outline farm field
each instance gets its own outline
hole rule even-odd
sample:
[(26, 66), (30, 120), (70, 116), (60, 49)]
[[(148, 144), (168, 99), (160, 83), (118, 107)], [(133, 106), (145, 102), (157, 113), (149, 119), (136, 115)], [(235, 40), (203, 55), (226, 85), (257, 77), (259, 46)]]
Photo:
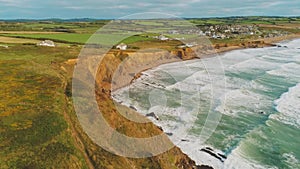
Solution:
[(5, 44), (17, 44), (32, 43), (36, 43), (40, 42), (38, 40), (30, 39), (15, 38), (11, 37), (5, 37), (1, 36), (3, 37), (0, 36), (0, 43)]

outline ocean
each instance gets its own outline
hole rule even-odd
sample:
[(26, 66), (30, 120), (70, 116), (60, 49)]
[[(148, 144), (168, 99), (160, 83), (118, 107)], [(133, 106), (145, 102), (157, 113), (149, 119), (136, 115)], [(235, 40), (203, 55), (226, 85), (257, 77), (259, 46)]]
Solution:
[[(142, 76), (129, 86), (113, 92), (113, 98), (117, 101), (122, 101), (124, 105), (133, 106), (142, 114), (153, 112), (158, 116), (159, 120), (149, 117), (155, 124), (162, 127), (165, 132), (172, 134), (168, 137), (185, 153), (199, 164), (209, 165), (217, 169), (222, 168), (228, 169), (267, 168), (289, 168), (293, 169), (300, 168), (300, 39), (280, 43), (275, 47), (236, 50), (217, 56), (223, 65), (214, 69), (223, 70), (212, 73), (207, 70), (207, 64), (212, 58), (165, 64), (144, 72)], [(218, 80), (212, 81), (213, 77), (223, 77)], [(226, 89), (222, 84), (222, 83), (226, 84)]]

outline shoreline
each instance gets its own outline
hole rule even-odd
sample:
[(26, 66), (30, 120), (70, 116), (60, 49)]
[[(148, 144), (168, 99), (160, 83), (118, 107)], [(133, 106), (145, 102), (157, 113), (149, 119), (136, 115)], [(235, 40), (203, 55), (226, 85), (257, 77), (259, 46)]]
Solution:
[[(287, 41), (291, 41), (300, 38), (300, 34), (292, 34), (294, 35), (289, 35), (280, 37), (270, 38), (266, 38), (254, 40), (252, 41), (264, 41), (264, 42), (263, 46), (259, 47), (247, 47), (236, 45), (234, 45), (226, 47), (222, 47), (218, 49), (214, 48), (214, 53), (210, 54), (208, 54), (205, 56), (198, 58), (200, 57), (195, 57), (187, 59), (175, 60), (171, 60), (164, 63), (150, 68), (144, 69), (139, 72), (134, 76), (129, 85), (133, 83), (133, 82), (141, 77), (145, 71), (150, 70), (159, 66), (163, 65), (177, 62), (186, 61), (190, 60), (207, 58), (212, 57), (216, 57), (214, 56), (225, 54), (225, 53), (237, 50), (249, 49), (262, 48), (269, 47), (273, 47), (278, 46), (274, 43), (277, 43)], [(127, 85), (125, 86), (123, 86), (115, 90), (116, 91), (123, 88), (129, 86)]]
[[(173, 63), (181, 61), (187, 61), (196, 59), (200, 59), (218, 56), (219, 55), (225, 54), (225, 53), (237, 50), (260, 48), (271, 47), (280, 47), (275, 44), (276, 43), (278, 43), (286, 41), (291, 41), (296, 39), (300, 39), (300, 35), (298, 34), (294, 34), (296, 35), (290, 35), (290, 36), (271, 38), (265, 39), (263, 40), (265, 46), (259, 47), (252, 47), (234, 46), (225, 47), (218, 49), (214, 49), (215, 51), (215, 53), (206, 55), (206, 56), (200, 58), (198, 57), (182, 60), (170, 61), (156, 66), (142, 70), (134, 76), (129, 85), (125, 86), (122, 87), (114, 91), (115, 92), (119, 90), (120, 89), (130, 86), (134, 81), (138, 79), (142, 76), (144, 72), (158, 67), (162, 65)], [(196, 166), (203, 167), (212, 167), (205, 164), (200, 164)], [(197, 162), (188, 155), (189, 154), (183, 153), (185, 154), (193, 161), (196, 163)], [(111, 94), (111, 99), (113, 99), (115, 101), (112, 95)], [(128, 107), (125, 105), (124, 105), (124, 106)], [(152, 122), (152, 123), (156, 124), (153, 122)]]

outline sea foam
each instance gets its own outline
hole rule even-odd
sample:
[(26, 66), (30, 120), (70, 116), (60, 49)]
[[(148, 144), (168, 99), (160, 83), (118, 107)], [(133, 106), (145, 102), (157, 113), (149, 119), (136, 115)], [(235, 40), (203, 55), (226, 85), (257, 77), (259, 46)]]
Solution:
[(300, 128), (300, 112), (299, 114), (300, 106), (300, 83), (299, 83), (295, 86), (290, 88), (287, 93), (282, 94), (280, 98), (274, 102), (276, 106), (276, 110), (280, 113), (271, 115), (271, 119), (272, 118), (290, 125), (296, 126), (296, 127)]
[[(247, 149), (245, 145), (249, 142), (260, 143), (252, 136), (258, 134), (262, 139), (271, 140), (265, 132), (260, 127), (268, 128), (268, 122), (273, 120), (300, 128), (300, 84), (295, 85), (300, 82), (299, 65), (300, 56), (299, 53), (299, 40), (280, 44), (281, 45), (287, 45), (287, 48), (271, 48), (239, 50), (226, 53), (220, 56), (225, 71), (224, 75), (220, 70), (208, 75), (207, 69), (214, 69), (212, 64), (205, 65), (209, 59), (205, 60), (195, 60), (178, 63), (172, 63), (160, 66), (146, 71), (142, 77), (134, 82), (130, 87), (135, 94), (145, 92), (151, 93), (152, 90), (162, 90), (168, 101), (166, 105), (151, 105), (149, 109), (147, 106), (137, 102), (132, 98), (124, 96), (127, 93), (121, 90), (114, 92), (115, 100), (124, 102), (122, 104), (129, 106), (134, 105), (140, 113), (145, 114), (154, 111), (162, 120), (151, 119), (155, 124), (162, 127), (165, 132), (174, 133), (170, 138), (182, 151), (190, 156), (198, 164), (203, 164), (212, 166), (217, 169), (222, 168), (228, 169), (237, 168), (253, 169), (256, 168), (276, 168), (276, 163), (272, 166), (267, 166), (251, 157), (247, 156)], [(203, 122), (206, 119), (198, 119), (209, 113), (211, 108), (213, 115), (222, 114), (226, 120), (220, 122), (220, 127), (214, 131), (216, 138), (203, 142), (199, 133), (203, 128), (197, 124), (192, 122), (197, 121)], [(206, 147), (211, 147), (215, 153), (223, 154), (226, 152), (227, 159), (222, 162), (209, 154), (200, 150)], [(285, 154), (282, 158), (293, 166), (300, 154)], [(197, 102), (201, 102), (199, 109), (191, 109)], [(224, 79), (226, 83), (226, 89), (221, 87)], [(262, 147), (258, 146), (257, 150), (251, 150), (260, 152)], [(209, 125), (218, 125), (219, 121), (214, 122)], [(210, 105), (212, 99), (215, 99), (213, 106)], [(190, 132), (190, 128), (196, 130), (196, 132)], [(275, 112), (274, 107), (278, 112), (275, 114), (268, 115)], [(171, 92), (182, 92), (178, 95)], [(213, 88), (216, 96), (211, 93)], [(269, 146), (273, 143), (265, 142)], [(200, 92), (200, 98), (196, 94)], [(184, 100), (177, 103), (176, 100)], [(178, 103), (184, 104), (178, 107)], [(291, 84), (296, 86), (290, 88)], [(221, 128), (225, 126), (227, 130)], [(211, 82), (212, 77), (215, 81)], [(288, 91), (283, 94), (282, 91)], [(222, 140), (218, 142), (214, 140)]]

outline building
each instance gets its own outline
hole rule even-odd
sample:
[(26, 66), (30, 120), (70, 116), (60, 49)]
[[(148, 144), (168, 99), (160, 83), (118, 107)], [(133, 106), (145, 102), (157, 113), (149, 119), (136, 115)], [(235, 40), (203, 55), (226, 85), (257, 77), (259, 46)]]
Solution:
[(192, 43), (188, 43), (187, 42), (186, 47), (190, 47), (188, 48), (193, 47), (199, 45), (195, 42), (190, 42)]
[(49, 40), (44, 40), (46, 41), (42, 41), (36, 45), (39, 46), (44, 46), (51, 47), (55, 47), (55, 43), (53, 41)]
[(122, 43), (118, 45), (117, 44), (116, 48), (122, 50), (127, 50), (127, 46), (128, 47), (126, 44)]
[(189, 48), (199, 45), (195, 42), (190, 42), (192, 43), (187, 43), (183, 45), (177, 46), (177, 48)]
[(165, 41), (170, 39), (166, 37), (167, 36), (161, 35), (157, 37), (159, 38), (158, 39), (162, 41)]

